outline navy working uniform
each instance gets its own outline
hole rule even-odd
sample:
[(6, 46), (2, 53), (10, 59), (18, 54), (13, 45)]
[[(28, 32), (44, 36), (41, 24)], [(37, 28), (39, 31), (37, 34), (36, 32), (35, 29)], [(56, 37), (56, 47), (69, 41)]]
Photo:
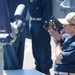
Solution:
[[(62, 52), (60, 53), (60, 59), (63, 64), (59, 64), (56, 61), (54, 67), (56, 73), (55, 75), (61, 75), (62, 71), (64, 75), (71, 75), (71, 73), (75, 73), (75, 35), (73, 37), (69, 39), (70, 36), (69, 34), (66, 34), (67, 33), (63, 34), (62, 40), (63, 40), (63, 43), (62, 43)], [(72, 74), (75, 75), (75, 74)], [(70, 73), (70, 74), (69, 73)]]
[(51, 47), (50, 43), (51, 39), (49, 34), (43, 27), (43, 26), (45, 22), (46, 21), (51, 17), (52, 13), (52, 0), (29, 0), (29, 6), (30, 20), (31, 28), (30, 29), (32, 40), (32, 47), (33, 55), (35, 59), (35, 64), (37, 69), (37, 65), (40, 71), (45, 73), (44, 70), (48, 70), (52, 67), (51, 52)]
[[(24, 52), (25, 40), (25, 31), (26, 33), (25, 29), (25, 27), (23, 30), (17, 38), (15, 42), (11, 45), (10, 44), (6, 44), (4, 47), (4, 69), (6, 70), (9, 69), (7, 70), (12, 69), (22, 69), (23, 65)], [(14, 13), (16, 9), (19, 4), (25, 4), (26, 8), (27, 6), (27, 1), (25, 0), (7, 0), (9, 12), (10, 22), (14, 22), (14, 17), (13, 19)]]

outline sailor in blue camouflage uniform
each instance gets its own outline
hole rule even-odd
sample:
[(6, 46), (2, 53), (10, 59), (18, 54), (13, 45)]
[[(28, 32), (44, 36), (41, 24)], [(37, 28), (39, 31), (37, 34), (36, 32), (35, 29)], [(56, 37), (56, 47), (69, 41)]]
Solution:
[(30, 29), (32, 40), (32, 48), (33, 54), (35, 61), (36, 68), (35, 66), (36, 70), (37, 70), (44, 73), (48, 75), (50, 75), (49, 69), (52, 68), (52, 64), (51, 53), (51, 47), (50, 43), (51, 39), (48, 32), (43, 28), (43, 26), (46, 20), (47, 21), (52, 15), (52, 0), (29, 0), (29, 6), (30, 20)]
[[(4, 47), (4, 68), (5, 70), (18, 69), (22, 69), (23, 68), (23, 64), (24, 52), (25, 42), (25, 38), (26, 34), (24, 33), (26, 33), (25, 26), (23, 30), (17, 38), (15, 42), (11, 45), (12, 44), (6, 44)], [(15, 11), (16, 9), (19, 4), (25, 4), (26, 8), (27, 6), (27, 0), (7, 0), (9, 12), (10, 22), (14, 22), (14, 17), (13, 19)]]
[(48, 31), (49, 31), (50, 35), (54, 38), (55, 42), (55, 47), (56, 45), (55, 50), (55, 56), (56, 54), (54, 66), (55, 73), (54, 71), (55, 74), (53, 75), (75, 75), (75, 12), (70, 12), (70, 14), (69, 12), (65, 18), (61, 18), (59, 19), (60, 23), (64, 24), (63, 25), (63, 29), (65, 32), (65, 33), (60, 35), (58, 32), (50, 28)]

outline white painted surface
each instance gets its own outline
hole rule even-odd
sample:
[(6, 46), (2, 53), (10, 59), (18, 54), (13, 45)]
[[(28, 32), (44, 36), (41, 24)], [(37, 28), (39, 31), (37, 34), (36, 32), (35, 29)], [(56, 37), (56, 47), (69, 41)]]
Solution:
[(24, 70), (8, 70), (4, 71), (4, 75), (46, 75), (42, 73), (33, 69), (26, 69)]

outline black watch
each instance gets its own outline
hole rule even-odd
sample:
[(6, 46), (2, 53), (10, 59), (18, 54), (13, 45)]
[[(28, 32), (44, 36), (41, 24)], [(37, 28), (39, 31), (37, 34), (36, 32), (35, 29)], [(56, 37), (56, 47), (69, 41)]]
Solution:
[(54, 43), (56, 44), (61, 43), (61, 40), (55, 40)]

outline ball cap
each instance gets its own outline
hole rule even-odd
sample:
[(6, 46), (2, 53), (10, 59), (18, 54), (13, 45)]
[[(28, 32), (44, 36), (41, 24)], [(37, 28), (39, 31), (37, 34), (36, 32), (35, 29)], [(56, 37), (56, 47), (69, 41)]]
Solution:
[(66, 25), (75, 25), (75, 12), (71, 12), (67, 14), (65, 18), (62, 18), (58, 19), (61, 24)]

